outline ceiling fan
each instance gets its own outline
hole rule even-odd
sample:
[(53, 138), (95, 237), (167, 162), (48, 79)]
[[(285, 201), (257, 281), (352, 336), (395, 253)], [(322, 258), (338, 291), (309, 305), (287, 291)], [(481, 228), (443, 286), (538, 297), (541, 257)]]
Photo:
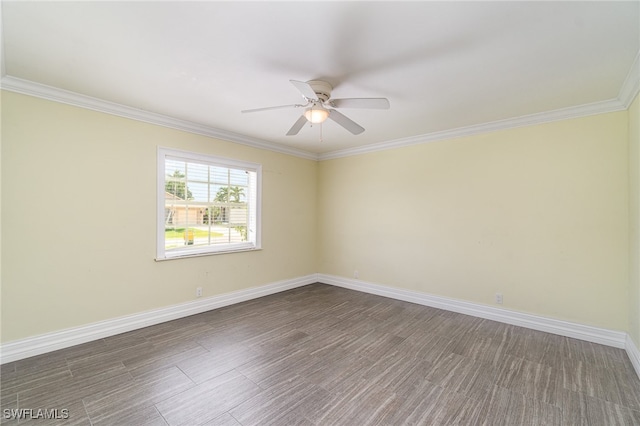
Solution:
[(290, 108), (305, 108), (304, 112), (301, 116), (293, 125), (287, 133), (287, 136), (297, 135), (307, 122), (314, 124), (318, 124), (323, 122), (328, 118), (332, 120), (350, 132), (355, 135), (362, 133), (365, 129), (352, 120), (335, 109), (338, 108), (356, 108), (379, 109), (389, 109), (390, 105), (388, 99), (384, 98), (353, 98), (331, 99), (332, 86), (328, 83), (323, 81), (315, 80), (305, 82), (293, 80), (289, 80), (294, 86), (299, 91), (306, 102), (303, 104), (286, 105), (244, 110), (240, 112), (246, 113), (277, 109)]

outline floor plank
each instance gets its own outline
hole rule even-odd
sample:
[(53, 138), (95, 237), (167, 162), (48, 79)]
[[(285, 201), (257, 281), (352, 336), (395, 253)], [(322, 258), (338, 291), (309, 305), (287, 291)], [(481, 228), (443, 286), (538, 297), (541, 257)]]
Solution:
[(203, 423), (214, 419), (247, 400), (263, 391), (261, 388), (238, 372), (233, 370), (220, 376), (209, 380), (164, 400), (156, 405), (159, 412), (170, 426), (179, 425), (191, 425)]

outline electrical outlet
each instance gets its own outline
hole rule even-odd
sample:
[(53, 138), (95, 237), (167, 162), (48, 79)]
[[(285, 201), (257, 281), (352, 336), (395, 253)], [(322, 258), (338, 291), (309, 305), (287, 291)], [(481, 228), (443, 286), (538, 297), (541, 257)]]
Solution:
[(355, 279), (359, 279), (359, 274), (358, 270), (354, 270), (354, 274), (353, 275)]
[(495, 296), (495, 303), (499, 304), (503, 304), (503, 297), (502, 293), (496, 293)]
[(202, 287), (197, 287), (196, 290), (196, 297), (202, 297), (203, 292)]

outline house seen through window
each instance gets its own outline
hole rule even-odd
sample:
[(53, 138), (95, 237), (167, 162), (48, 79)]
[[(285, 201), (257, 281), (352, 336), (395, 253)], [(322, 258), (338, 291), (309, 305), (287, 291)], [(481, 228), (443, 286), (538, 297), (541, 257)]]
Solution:
[(195, 255), (255, 249), (260, 248), (259, 217), (259, 196), (261, 172), (261, 165), (188, 152), (160, 148), (158, 156), (158, 239), (157, 256), (158, 260)]

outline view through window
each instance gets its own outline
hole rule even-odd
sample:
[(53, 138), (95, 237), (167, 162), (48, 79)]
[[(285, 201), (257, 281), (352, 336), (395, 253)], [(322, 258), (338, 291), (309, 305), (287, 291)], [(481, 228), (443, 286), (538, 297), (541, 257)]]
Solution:
[(162, 148), (159, 149), (158, 170), (158, 259), (253, 249), (259, 248), (259, 189), (261, 166), (257, 164)]

